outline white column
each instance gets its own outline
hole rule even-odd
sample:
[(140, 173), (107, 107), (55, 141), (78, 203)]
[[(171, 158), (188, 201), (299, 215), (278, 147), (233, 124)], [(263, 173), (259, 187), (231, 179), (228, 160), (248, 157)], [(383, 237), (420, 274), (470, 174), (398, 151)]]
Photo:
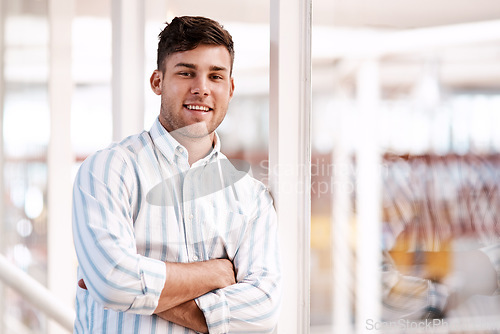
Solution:
[(378, 63), (374, 60), (367, 60), (362, 63), (357, 76), (357, 100), (358, 104), (356, 162), (357, 171), (356, 204), (357, 222), (356, 257), (357, 261), (356, 272), (356, 333), (366, 333), (366, 320), (371, 319), (377, 322), (380, 318), (381, 292), (381, 276), (380, 272), (381, 250), (380, 244), (381, 232), (380, 210), (381, 200), (380, 188), (381, 190), (380, 154), (378, 144), (377, 132), (379, 97), (379, 82)]
[(144, 34), (145, 14), (144, 1), (130, 0), (112, 0), (112, 79), (113, 129), (113, 140), (118, 141), (129, 135), (137, 133), (144, 129)]
[(333, 164), (333, 185), (331, 237), (332, 243), (332, 251), (331, 255), (333, 262), (333, 311), (332, 315), (333, 325), (333, 333), (348, 334), (352, 333), (353, 329), (352, 322), (352, 308), (353, 304), (352, 300), (354, 286), (353, 281), (353, 263), (351, 227), (352, 210), (351, 199), (354, 188), (351, 177), (352, 163), (350, 156), (351, 152), (349, 149), (349, 132), (352, 131), (352, 123), (348, 121), (353, 116), (348, 113), (352, 110), (348, 110), (344, 107), (339, 110), (337, 132), (333, 134), (335, 141), (332, 158)]
[[(3, 199), (4, 191), (4, 152), (3, 129), (4, 107), (4, 89), (5, 85), (4, 72), (4, 59), (5, 45), (4, 40), (5, 26), (5, 1), (0, 0), (0, 177), (0, 193)], [(0, 281), (0, 334), (5, 334), (4, 316), (5, 310), (5, 291), (4, 284)], [(2, 199), (0, 201), (0, 253), (4, 255), (5, 235), (4, 204)]]
[(310, 250), (310, 158), (311, 74), (311, 0), (271, 0), (270, 104), (269, 169), (270, 188), (274, 197), (278, 215), (280, 242), (282, 255), (283, 295), (281, 314), (277, 329), (278, 333), (288, 334), (299, 333), (309, 333), (309, 308), (310, 270), (309, 266)]
[[(50, 119), (50, 136), (47, 159), (48, 171), (48, 201), (48, 287), (60, 301), (69, 308), (73, 308), (76, 285), (76, 257), (74, 253), (71, 225), (72, 169), (74, 162), (74, 157), (71, 144), (71, 110), (73, 87), (71, 68), (72, 22), (74, 14), (75, 0), (49, 0), (48, 5), (49, 14), (50, 38), (49, 46), (50, 56), (49, 89)], [(49, 322), (48, 333), (68, 333), (64, 329), (54, 322)]]

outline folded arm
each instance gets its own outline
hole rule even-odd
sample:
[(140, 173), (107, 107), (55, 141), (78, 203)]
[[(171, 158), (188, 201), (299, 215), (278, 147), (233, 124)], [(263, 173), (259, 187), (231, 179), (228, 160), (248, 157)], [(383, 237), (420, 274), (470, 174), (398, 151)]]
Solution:
[(233, 259), (234, 269), (236, 273), (237, 284), (228, 284), (225, 288), (214, 289), (199, 297), (163, 312), (157, 313), (161, 318), (203, 333), (211, 332), (224, 333), (271, 333), (276, 325), (281, 294), (281, 281), (277, 237), (276, 215), (268, 192), (262, 192), (256, 201), (257, 202), (256, 215), (250, 218), (250, 222)]
[(281, 278), (277, 237), (277, 230), (276, 213), (273, 207), (271, 198), (267, 191), (262, 191), (255, 200), (256, 206), (254, 215), (250, 217), (248, 226), (233, 259), (236, 275), (237, 283), (221, 289), (214, 290), (195, 299), (196, 303), (204, 315), (210, 332), (225, 333), (271, 333), (276, 325), (279, 313), (279, 307), (281, 296)]
[[(167, 269), (167, 278), (165, 282), (165, 286), (160, 297), (158, 305), (154, 312), (158, 316), (163, 319), (194, 330), (203, 333), (207, 333), (208, 329), (204, 315), (193, 299), (211, 290), (225, 287), (235, 283), (235, 280), (232, 263), (228, 260), (224, 259), (217, 259), (208, 261), (184, 264), (180, 263), (166, 263)], [(83, 289), (87, 289), (85, 282), (82, 278), (78, 283), (79, 287)]]
[(167, 273), (164, 288), (161, 293), (158, 305), (154, 312), (157, 314), (194, 299), (210, 291), (226, 287), (235, 283), (235, 276), (232, 263), (226, 259), (215, 259), (207, 261), (188, 263), (166, 263)]
[(167, 263), (138, 254), (134, 235), (133, 214), (137, 193), (134, 188), (138, 187), (133, 173), (124, 159), (115, 151), (102, 151), (83, 162), (75, 181), (73, 201), (73, 231), (76, 251), (83, 276), (80, 286), (87, 288), (91, 296), (105, 307), (118, 311), (125, 311), (148, 315), (165, 311), (202, 295), (214, 289), (223, 288), (236, 282), (232, 263), (228, 260), (220, 259), (194, 263)]
[(194, 300), (189, 301), (167, 310), (156, 314), (163, 319), (194, 330), (201, 333), (208, 333), (208, 327), (203, 313), (196, 304)]
[(280, 295), (280, 274), (278, 256), (276, 216), (269, 194), (264, 190), (257, 196), (255, 214), (248, 218), (249, 224), (238, 249), (231, 262), (227, 260), (213, 260), (188, 264), (167, 263), (138, 254), (134, 236), (133, 213), (138, 194), (135, 175), (123, 158), (116, 151), (96, 155), (84, 162), (76, 178), (74, 188), (73, 225), (75, 246), (84, 282), (92, 298), (105, 307), (118, 311), (149, 315), (154, 313), (166, 320), (203, 332), (207, 329), (223, 332), (271, 332), (276, 325)]

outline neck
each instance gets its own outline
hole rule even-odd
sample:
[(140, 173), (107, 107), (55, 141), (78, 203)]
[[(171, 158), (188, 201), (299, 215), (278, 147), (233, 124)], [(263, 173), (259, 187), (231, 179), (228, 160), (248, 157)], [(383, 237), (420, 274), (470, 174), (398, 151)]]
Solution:
[(188, 162), (190, 166), (197, 161), (207, 156), (210, 152), (214, 144), (215, 132), (202, 137), (197, 138), (187, 137), (175, 132), (171, 132), (171, 134), (181, 145), (185, 147), (188, 152)]

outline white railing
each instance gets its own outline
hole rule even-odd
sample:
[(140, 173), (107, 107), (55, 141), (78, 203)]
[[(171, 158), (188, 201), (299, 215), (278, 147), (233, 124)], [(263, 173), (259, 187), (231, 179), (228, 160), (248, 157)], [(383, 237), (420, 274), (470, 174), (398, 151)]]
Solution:
[(13, 289), (34, 305), (41, 311), (54, 320), (64, 328), (72, 333), (75, 316), (75, 312), (72, 308), (65, 305), (59, 300), (44, 286), (7, 260), (4, 256), (0, 254), (0, 281), (3, 281), (8, 286)]

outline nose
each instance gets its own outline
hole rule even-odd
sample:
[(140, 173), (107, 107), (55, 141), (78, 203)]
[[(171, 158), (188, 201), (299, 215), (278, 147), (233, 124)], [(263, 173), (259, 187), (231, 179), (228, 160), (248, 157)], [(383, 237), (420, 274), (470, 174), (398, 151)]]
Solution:
[(194, 81), (193, 79), (193, 84), (191, 89), (191, 93), (197, 95), (201, 95), (208, 96), (209, 94), (209, 89), (207, 79), (201, 77), (197, 77)]

